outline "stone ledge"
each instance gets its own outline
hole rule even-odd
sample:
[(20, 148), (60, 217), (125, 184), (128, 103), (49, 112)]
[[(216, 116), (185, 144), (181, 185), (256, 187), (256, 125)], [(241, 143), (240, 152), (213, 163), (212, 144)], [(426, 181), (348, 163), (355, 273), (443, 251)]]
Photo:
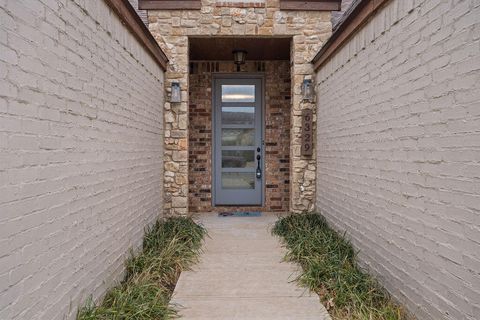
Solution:
[(217, 7), (226, 7), (245, 8), (265, 8), (266, 6), (265, 2), (218, 2), (214, 5)]

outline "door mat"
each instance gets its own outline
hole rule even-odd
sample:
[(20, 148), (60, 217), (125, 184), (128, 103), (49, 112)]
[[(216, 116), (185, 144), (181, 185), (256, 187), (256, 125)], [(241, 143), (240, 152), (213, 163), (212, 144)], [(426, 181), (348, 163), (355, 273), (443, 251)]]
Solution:
[(261, 212), (257, 211), (248, 211), (244, 212), (222, 212), (217, 215), (220, 217), (257, 217), (261, 216)]

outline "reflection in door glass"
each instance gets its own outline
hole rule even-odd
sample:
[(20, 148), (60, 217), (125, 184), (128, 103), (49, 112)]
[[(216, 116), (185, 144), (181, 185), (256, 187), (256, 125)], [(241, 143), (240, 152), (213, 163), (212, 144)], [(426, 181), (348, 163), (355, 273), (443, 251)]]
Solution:
[(221, 138), (222, 142), (222, 146), (254, 146), (255, 138), (255, 129), (222, 129), (222, 136)]
[(255, 107), (222, 107), (222, 124), (227, 125), (253, 125), (254, 123), (255, 111)]
[(222, 152), (222, 168), (253, 168), (256, 164), (255, 159), (255, 155), (253, 150), (245, 150), (243, 151), (231, 150), (223, 151)]
[(222, 102), (255, 102), (255, 85), (222, 85)]
[(222, 187), (225, 189), (255, 189), (255, 173), (243, 173), (227, 172), (223, 172), (222, 175)]

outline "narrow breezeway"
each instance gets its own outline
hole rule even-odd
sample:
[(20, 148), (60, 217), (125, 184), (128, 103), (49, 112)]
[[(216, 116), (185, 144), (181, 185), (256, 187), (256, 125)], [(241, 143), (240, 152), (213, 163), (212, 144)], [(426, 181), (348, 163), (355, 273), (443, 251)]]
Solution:
[(213, 213), (200, 215), (198, 219), (207, 229), (209, 233), (200, 262), (190, 271), (182, 272), (171, 303), (179, 305), (182, 318), (188, 320), (240, 319), (251, 320), (287, 319), (304, 320), (325, 320), (331, 319), (316, 294), (311, 294), (299, 287), (293, 282), (298, 272), (297, 266), (282, 261), (285, 253), (277, 238), (271, 235), (270, 230), (277, 218), (275, 214), (264, 214), (259, 217), (219, 217)]

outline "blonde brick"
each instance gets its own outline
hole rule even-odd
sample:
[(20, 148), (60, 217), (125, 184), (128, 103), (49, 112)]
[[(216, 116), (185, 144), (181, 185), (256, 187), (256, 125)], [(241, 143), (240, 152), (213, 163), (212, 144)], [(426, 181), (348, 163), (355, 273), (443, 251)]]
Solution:
[[(432, 0), (403, 1), (392, 0), (319, 70), (317, 75), (318, 111), (318, 137), (317, 207), (335, 227), (346, 232), (360, 251), (361, 263), (380, 278), (390, 292), (421, 319), (477, 319), (479, 310), (480, 278), (476, 271), (478, 262), (480, 195), (480, 170), (478, 151), (480, 144), (480, 123), (478, 111), (480, 74), (472, 59), (480, 60), (479, 44), (468, 37), (480, 26), (479, 7), (474, 0), (440, 2)], [(367, 39), (364, 49), (354, 43)], [(388, 17), (395, 9), (396, 13), (394, 20)]]
[(140, 246), (144, 228), (162, 214), (163, 164), (163, 90), (163, 72), (103, 1), (57, 0), (31, 0), (0, 2), (0, 61), (0, 151), (0, 319), (74, 319), (77, 307), (91, 294), (97, 299), (122, 276), (125, 259), (129, 249)]

